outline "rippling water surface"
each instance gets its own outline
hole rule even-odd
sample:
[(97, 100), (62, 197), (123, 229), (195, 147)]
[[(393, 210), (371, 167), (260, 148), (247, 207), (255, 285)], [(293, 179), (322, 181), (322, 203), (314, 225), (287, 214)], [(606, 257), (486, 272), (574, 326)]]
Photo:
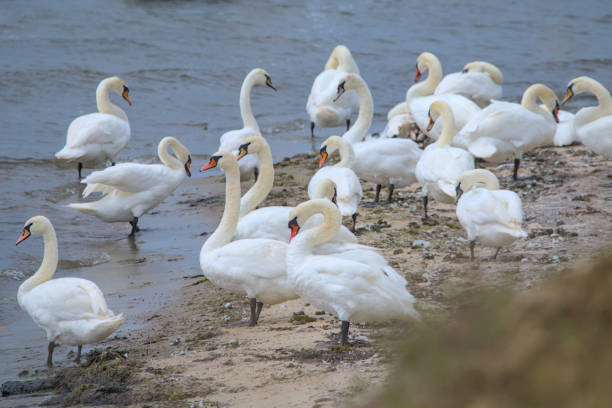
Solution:
[[(81, 276), (96, 281), (107, 294), (111, 308), (125, 312), (129, 322), (119, 333), (125, 336), (137, 323), (138, 312), (160, 306), (172, 288), (180, 286), (183, 274), (198, 273), (199, 232), (214, 228), (217, 220), (209, 215), (192, 221), (174, 210), (178, 194), (207, 193), (198, 189), (198, 181), (193, 179), (143, 221), (144, 231), (134, 244), (125, 239), (127, 225), (106, 224), (63, 207), (77, 199), (83, 188), (76, 182), (76, 168), (57, 162), (52, 155), (64, 145), (67, 126), (74, 117), (95, 111), (95, 87), (102, 78), (118, 74), (128, 83), (133, 104), (130, 108), (115, 95), (111, 97), (129, 114), (133, 138), (118, 160), (154, 161), (158, 141), (169, 134), (180, 138), (195, 156), (194, 169), (202, 165), (205, 155), (215, 151), (222, 132), (241, 127), (238, 103), (239, 89), (245, 73), (257, 66), (269, 71), (279, 92), (263, 87), (254, 88), (252, 106), (263, 133), (270, 141), (275, 159), (312, 149), (305, 106), (310, 87), (334, 46), (341, 43), (349, 46), (375, 98), (375, 121), (371, 131), (382, 130), (387, 109), (403, 99), (413, 77), (415, 60), (420, 51), (431, 51), (439, 57), (446, 73), (458, 71), (467, 62), (478, 59), (494, 62), (504, 73), (504, 99), (518, 101), (524, 89), (533, 82), (544, 82), (562, 96), (568, 81), (579, 75), (590, 75), (612, 88), (612, 46), (609, 39), (612, 9), (608, 2), (512, 1), (504, 2), (480, 0), (446, 2), (400, 1), (362, 1), (339, 5), (320, 0), (306, 2), (256, 1), (119, 1), (67, 0), (62, 2), (2, 0), (0, 4), (0, 132), (4, 146), (0, 154), (0, 224), (0, 275), (0, 381), (14, 377), (21, 370), (42, 367), (46, 350), (43, 334), (18, 307), (15, 300), (18, 284), (36, 270), (42, 256), (41, 238), (35, 237), (14, 248), (24, 220), (39, 213), (53, 220), (59, 237), (61, 263), (57, 276)], [(155, 262), (177, 257), (174, 270), (159, 270)], [(325, 136), (343, 131), (339, 129), (319, 129), (316, 144)], [(579, 98), (569, 108), (592, 103), (589, 98)], [(58, 360), (63, 360), (67, 347), (58, 351)]]

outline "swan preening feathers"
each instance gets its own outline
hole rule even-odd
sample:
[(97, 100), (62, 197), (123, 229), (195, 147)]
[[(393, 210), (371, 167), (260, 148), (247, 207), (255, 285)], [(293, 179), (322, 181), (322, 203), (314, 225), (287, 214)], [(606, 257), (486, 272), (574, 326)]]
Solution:
[(17, 298), (20, 307), (27, 312), (37, 325), (45, 330), (49, 344), (48, 351), (47, 366), (51, 367), (54, 348), (57, 342), (78, 347), (76, 361), (80, 359), (82, 345), (100, 342), (116, 330), (123, 322), (123, 315), (116, 315), (108, 308), (103, 294), (96, 284), (88, 280), (77, 278), (66, 278), (52, 279), (58, 264), (58, 247), (56, 233), (50, 221), (45, 216), (35, 216), (26, 221), (22, 234), (15, 244), (19, 244), (32, 235), (43, 235), (44, 245), (44, 254), (42, 264), (35, 274), (21, 284), (18, 291)]

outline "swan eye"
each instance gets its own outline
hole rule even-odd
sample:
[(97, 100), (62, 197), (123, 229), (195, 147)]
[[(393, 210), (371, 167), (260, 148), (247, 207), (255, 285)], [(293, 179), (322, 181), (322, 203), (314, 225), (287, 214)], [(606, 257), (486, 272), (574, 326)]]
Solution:
[(468, 73), (469, 72), (469, 68), (464, 68), (462, 71), (462, 73)]
[(346, 91), (345, 89), (345, 85), (346, 81), (341, 81), (337, 88), (337, 95), (335, 99), (333, 100), (334, 102), (337, 101), (340, 96)]

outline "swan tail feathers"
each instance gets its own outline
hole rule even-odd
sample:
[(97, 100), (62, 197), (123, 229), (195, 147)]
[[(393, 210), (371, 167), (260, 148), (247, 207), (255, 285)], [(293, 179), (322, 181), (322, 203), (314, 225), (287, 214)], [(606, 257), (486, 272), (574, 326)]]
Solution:
[(66, 206), (77, 210), (81, 212), (86, 214), (95, 215), (96, 211), (92, 206), (93, 203), (71, 203)]
[(72, 149), (68, 147), (64, 147), (64, 148), (56, 153), (55, 152), (55, 157), (58, 159), (64, 159), (66, 160), (77, 159), (83, 156), (83, 152), (80, 150), (76, 149)]

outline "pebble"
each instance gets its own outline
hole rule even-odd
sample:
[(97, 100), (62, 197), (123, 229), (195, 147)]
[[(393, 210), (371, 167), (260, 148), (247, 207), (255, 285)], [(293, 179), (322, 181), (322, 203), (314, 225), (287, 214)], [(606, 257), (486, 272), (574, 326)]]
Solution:
[(415, 240), (412, 242), (412, 246), (413, 248), (420, 247), (426, 248), (430, 246), (430, 242), (423, 240)]
[(223, 305), (225, 307), (223, 308), (229, 309), (233, 306), (230, 304), (232, 303), (228, 302)]

